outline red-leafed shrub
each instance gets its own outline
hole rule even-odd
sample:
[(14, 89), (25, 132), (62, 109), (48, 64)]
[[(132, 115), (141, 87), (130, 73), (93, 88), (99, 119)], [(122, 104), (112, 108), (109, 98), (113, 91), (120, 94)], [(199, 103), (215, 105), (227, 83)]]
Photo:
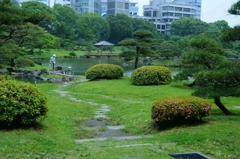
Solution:
[(201, 98), (192, 96), (170, 96), (172, 97), (167, 97), (156, 100), (152, 105), (152, 112), (151, 117), (155, 123), (155, 124), (159, 125), (174, 122), (179, 122), (189, 120), (200, 120), (204, 117), (210, 115), (211, 111), (211, 105), (205, 100)]

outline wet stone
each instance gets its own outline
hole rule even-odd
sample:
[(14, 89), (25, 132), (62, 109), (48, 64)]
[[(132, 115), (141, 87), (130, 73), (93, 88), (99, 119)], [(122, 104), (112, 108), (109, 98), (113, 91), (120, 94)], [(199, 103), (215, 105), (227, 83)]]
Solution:
[(90, 127), (105, 126), (111, 124), (105, 120), (87, 120), (89, 121), (85, 121), (83, 124), (86, 126)]
[(108, 129), (113, 130), (119, 130), (125, 128), (125, 126), (121, 125), (117, 125), (119, 126), (107, 126)]
[(130, 134), (121, 131), (119, 130), (111, 130), (109, 129), (105, 131), (98, 131), (95, 136), (94, 138), (105, 137), (111, 138), (112, 137), (120, 137), (127, 136)]
[(99, 114), (94, 117), (95, 118), (100, 118), (107, 119), (106, 115), (103, 114)]

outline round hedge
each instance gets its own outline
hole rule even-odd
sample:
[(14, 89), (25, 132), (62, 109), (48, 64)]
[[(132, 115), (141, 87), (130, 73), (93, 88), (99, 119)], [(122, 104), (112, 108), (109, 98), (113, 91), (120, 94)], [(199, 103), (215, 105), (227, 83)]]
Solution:
[(202, 118), (211, 114), (211, 105), (205, 100), (201, 98), (192, 96), (173, 96), (169, 97), (161, 98), (152, 103), (152, 110), (151, 117), (155, 123), (159, 125), (163, 123), (168, 123), (172, 121), (175, 122), (179, 122), (184, 120), (188, 120), (195, 119), (201, 120)]
[(119, 79), (123, 77), (124, 70), (123, 69), (123, 68), (117, 65), (111, 64), (98, 64), (96, 65), (95, 65), (91, 67), (87, 70), (85, 74), (86, 78), (91, 80), (102, 79)]
[(46, 96), (42, 93), (34, 86), (29, 83), (27, 83), (11, 80), (7, 80), (5, 81), (1, 81), (0, 84), (0, 121), (1, 123), (5, 123), (9, 125), (16, 124), (22, 124), (26, 125), (35, 123), (39, 120), (43, 119), (45, 117), (48, 110), (47, 105), (47, 100)]
[(170, 70), (166, 67), (160, 66), (145, 66), (138, 68), (134, 70), (131, 76), (132, 84), (137, 85), (154, 85), (167, 84), (171, 83), (172, 79), (172, 74)]

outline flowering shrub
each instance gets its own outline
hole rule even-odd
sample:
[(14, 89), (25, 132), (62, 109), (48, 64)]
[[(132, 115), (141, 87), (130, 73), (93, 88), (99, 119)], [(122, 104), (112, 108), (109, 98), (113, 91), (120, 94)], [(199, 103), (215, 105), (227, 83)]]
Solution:
[(209, 116), (211, 112), (211, 105), (205, 100), (201, 98), (192, 96), (189, 97), (185, 96), (170, 96), (172, 97), (167, 97), (156, 100), (152, 105), (152, 112), (151, 117), (155, 123), (159, 125), (164, 123), (179, 122), (177, 121), (197, 119), (201, 120), (204, 116)]
[(48, 110), (47, 104), (47, 100), (46, 96), (39, 91), (36, 87), (29, 83), (27, 83), (11, 80), (0, 81), (0, 122), (6, 124), (10, 125), (17, 124), (22, 124), (26, 125), (35, 123), (45, 117)]
[(102, 79), (119, 79), (123, 77), (124, 70), (123, 69), (123, 68), (117, 65), (111, 64), (98, 64), (96, 65), (95, 65), (91, 67), (87, 70), (85, 74), (86, 78), (91, 80)]
[(168, 68), (161, 66), (144, 66), (139, 68), (138, 68), (134, 70), (131, 76), (132, 82), (132, 84), (137, 85), (152, 85), (167, 84), (171, 83), (172, 78), (172, 74), (170, 70)]

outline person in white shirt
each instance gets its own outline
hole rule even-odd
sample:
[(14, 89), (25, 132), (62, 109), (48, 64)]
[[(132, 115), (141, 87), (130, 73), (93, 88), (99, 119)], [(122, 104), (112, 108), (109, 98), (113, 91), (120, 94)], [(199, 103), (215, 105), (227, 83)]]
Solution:
[(53, 55), (50, 59), (50, 64), (52, 68), (52, 71), (54, 71), (55, 64), (56, 60), (56, 55), (54, 53)]

